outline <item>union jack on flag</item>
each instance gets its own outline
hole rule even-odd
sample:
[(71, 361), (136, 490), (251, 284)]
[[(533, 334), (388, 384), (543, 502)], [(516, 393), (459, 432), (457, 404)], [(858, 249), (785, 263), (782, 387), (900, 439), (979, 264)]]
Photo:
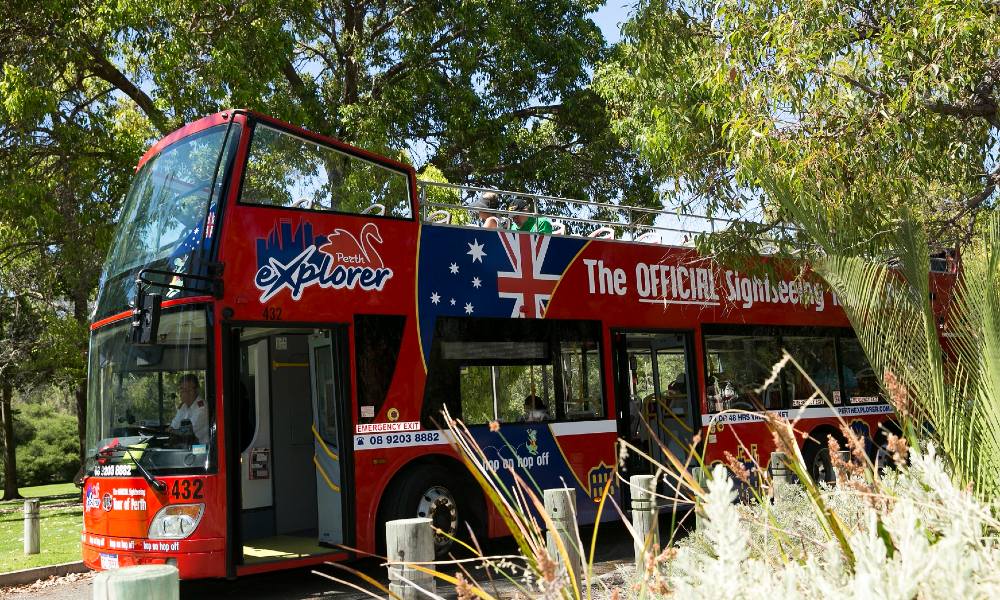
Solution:
[(503, 231), (499, 234), (501, 244), (513, 267), (513, 271), (497, 273), (498, 297), (515, 299), (515, 303), (510, 316), (516, 318), (543, 318), (546, 306), (562, 274), (545, 274), (542, 270), (551, 237), (543, 235), (519, 234)]
[(510, 231), (424, 225), (420, 237), (418, 285), (418, 316), (424, 353), (430, 350), (437, 317), (544, 318), (550, 300), (561, 277), (586, 241), (578, 238), (522, 233)]

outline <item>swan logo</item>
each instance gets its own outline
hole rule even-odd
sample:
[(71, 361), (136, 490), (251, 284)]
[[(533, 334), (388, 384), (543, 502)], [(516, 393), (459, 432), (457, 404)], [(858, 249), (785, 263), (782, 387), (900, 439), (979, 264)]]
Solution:
[(393, 270), (385, 265), (375, 245), (384, 243), (378, 228), (374, 223), (366, 223), (356, 235), (342, 228), (337, 228), (331, 234), (314, 236), (311, 224), (303, 223), (293, 230), (290, 222), (282, 221), (277, 224), (268, 237), (257, 241), (258, 269), (255, 276), (255, 285), (261, 291), (260, 302), (265, 303), (283, 290), (288, 289), (292, 299), (298, 301), (306, 288), (316, 285), (322, 288), (381, 291), (393, 274)]

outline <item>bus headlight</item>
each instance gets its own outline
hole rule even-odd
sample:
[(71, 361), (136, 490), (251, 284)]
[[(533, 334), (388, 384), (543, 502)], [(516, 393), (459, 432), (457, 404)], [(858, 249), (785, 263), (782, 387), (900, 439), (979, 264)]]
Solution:
[(159, 510), (150, 524), (148, 534), (148, 539), (185, 539), (196, 529), (204, 512), (204, 503), (193, 503), (191, 504), (179, 504), (165, 506)]

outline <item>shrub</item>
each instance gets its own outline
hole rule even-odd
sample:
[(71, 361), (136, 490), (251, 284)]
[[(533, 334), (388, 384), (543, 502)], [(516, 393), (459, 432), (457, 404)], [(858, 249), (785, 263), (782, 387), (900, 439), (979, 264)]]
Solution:
[(17, 443), (16, 454), (19, 486), (29, 486), (70, 481), (80, 467), (76, 419), (73, 415), (55, 411), (50, 407), (40, 404), (28, 404), (21, 408), (15, 418), (15, 439)]

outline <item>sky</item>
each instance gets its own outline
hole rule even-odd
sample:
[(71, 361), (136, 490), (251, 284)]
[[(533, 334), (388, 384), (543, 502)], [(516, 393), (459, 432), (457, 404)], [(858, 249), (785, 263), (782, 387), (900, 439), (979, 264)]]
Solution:
[(620, 25), (627, 20), (628, 15), (632, 8), (635, 0), (608, 0), (592, 17), (596, 24), (600, 27), (605, 38), (610, 45), (620, 40)]

